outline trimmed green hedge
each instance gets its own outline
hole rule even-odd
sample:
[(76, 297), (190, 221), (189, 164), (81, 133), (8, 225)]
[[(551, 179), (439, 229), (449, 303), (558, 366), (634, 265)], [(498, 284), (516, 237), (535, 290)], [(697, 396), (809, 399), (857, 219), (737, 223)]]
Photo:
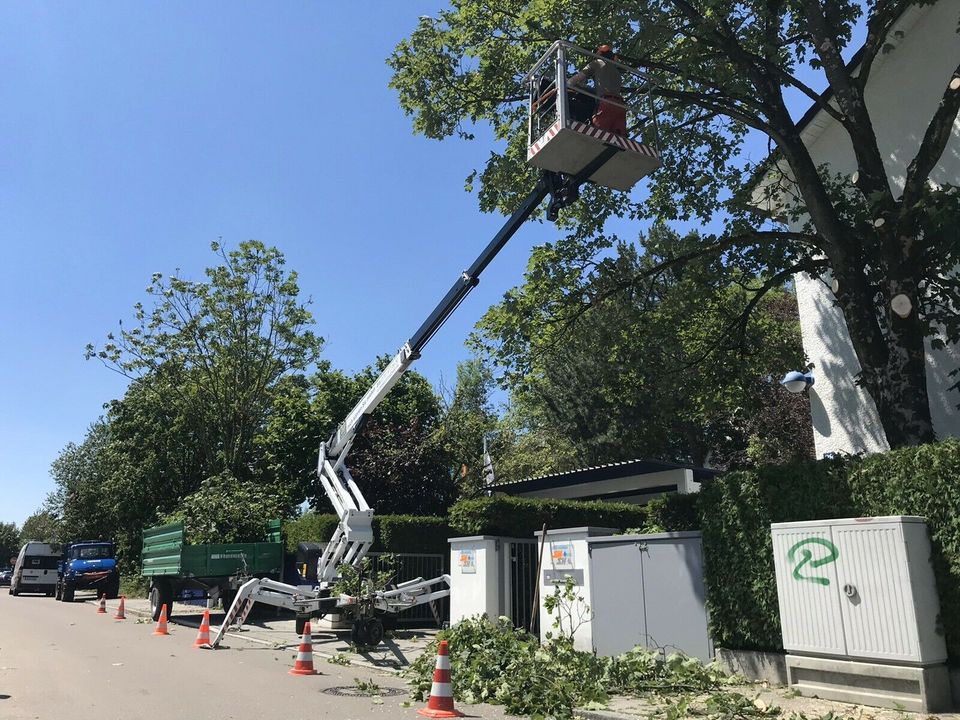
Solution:
[(866, 457), (855, 465), (849, 475), (851, 493), (863, 515), (879, 515), (898, 514), (923, 516), (927, 518), (931, 536), (932, 558), (941, 606), (941, 617), (951, 664), (960, 664), (960, 440), (953, 439), (938, 443)]
[(644, 525), (647, 515), (643, 507), (634, 504), (594, 501), (579, 501), (517, 497), (499, 495), (491, 497), (459, 501), (450, 508), (450, 526), (457, 534), (465, 536), (488, 534), (522, 538), (530, 538), (546, 524), (549, 529), (588, 526), (608, 527), (621, 530)]
[(766, 468), (756, 471), (727, 473), (702, 484), (698, 505), (703, 541), (706, 582), (708, 587), (707, 601), (714, 642), (721, 647), (744, 649), (782, 649), (782, 643), (770, 527), (770, 523), (845, 517), (855, 513), (850, 504), (843, 460), (832, 460)]
[(383, 548), (388, 552), (433, 553), (449, 553), (448, 538), (454, 534), (445, 518), (424, 516), (398, 515), (384, 515), (374, 517), (375, 534)]
[(677, 531), (699, 526), (703, 534), (705, 569), (712, 636), (718, 646), (737, 649), (782, 650), (770, 523), (866, 516), (919, 515), (927, 518), (931, 536), (934, 568), (941, 605), (941, 616), (951, 663), (960, 665), (960, 440), (955, 440), (862, 457), (837, 458), (721, 475), (703, 483), (699, 496), (668, 496), (650, 505), (647, 529)]
[[(447, 539), (452, 534), (445, 518), (404, 515), (375, 515), (373, 520), (374, 540), (373, 551), (404, 553), (445, 553), (449, 551)], [(308, 513), (295, 520), (289, 521), (284, 525), (287, 551), (295, 552), (299, 543), (304, 542), (326, 543), (333, 535), (338, 525), (337, 515)]]

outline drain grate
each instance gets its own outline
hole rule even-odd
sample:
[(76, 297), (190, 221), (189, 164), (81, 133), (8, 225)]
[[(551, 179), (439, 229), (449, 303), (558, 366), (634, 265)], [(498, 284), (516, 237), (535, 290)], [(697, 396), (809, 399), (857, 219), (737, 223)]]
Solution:
[(372, 693), (366, 689), (362, 691), (355, 686), (339, 686), (323, 689), (321, 693), (337, 696), (362, 697), (388, 697), (406, 695), (406, 690), (402, 688), (380, 687), (377, 693)]

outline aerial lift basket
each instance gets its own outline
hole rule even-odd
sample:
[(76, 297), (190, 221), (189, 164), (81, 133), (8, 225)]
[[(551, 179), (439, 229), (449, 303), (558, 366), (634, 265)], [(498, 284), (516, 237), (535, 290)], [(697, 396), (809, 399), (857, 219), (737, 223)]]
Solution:
[[(618, 151), (587, 178), (597, 184), (619, 190), (629, 190), (642, 178), (660, 167), (658, 127), (653, 99), (650, 92), (655, 84), (649, 76), (618, 61), (606, 58), (565, 41), (556, 41), (524, 78), (529, 94), (528, 145), (527, 160), (529, 164), (542, 169), (576, 176), (611, 147)], [(573, 85), (568, 81), (580, 69), (596, 58), (613, 64), (620, 70), (623, 80), (623, 103), (628, 119), (628, 138), (595, 127), (582, 115), (576, 120), (572, 105), (587, 98), (597, 101), (601, 99), (594, 89)]]

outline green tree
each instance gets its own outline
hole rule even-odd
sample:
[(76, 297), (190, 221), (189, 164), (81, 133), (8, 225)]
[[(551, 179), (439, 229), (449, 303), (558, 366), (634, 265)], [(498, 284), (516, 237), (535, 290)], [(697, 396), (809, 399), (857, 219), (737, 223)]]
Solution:
[[(415, 371), (407, 371), (368, 419), (350, 450), (346, 464), (368, 502), (379, 513), (441, 514), (455, 500), (456, 490), (441, 436), (442, 404), (427, 379)], [(388, 356), (382, 356), (375, 365), (367, 367), (351, 377), (338, 372), (323, 376), (316, 400), (317, 417), (335, 418), (321, 438), (326, 439), (375, 380), (389, 361)], [(327, 499), (318, 491), (313, 500), (314, 508), (327, 508)]]
[[(812, 454), (812, 435), (805, 398), (793, 398), (775, 382), (782, 367), (801, 365), (803, 359), (795, 301), (783, 291), (766, 292), (748, 317), (739, 312), (756, 283), (714, 260), (701, 259), (663, 270), (655, 248), (699, 241), (695, 233), (684, 240), (658, 226), (645, 241), (650, 251), (641, 257), (633, 244), (622, 244), (610, 251), (569, 259), (551, 245), (534, 251), (523, 286), (513, 289), (501, 303), (491, 308), (478, 325), (477, 345), (501, 371), (517, 417), (529, 418), (527, 430), (537, 430), (525, 443), (540, 439), (539, 447), (558, 445), (567, 450), (538, 459), (548, 464), (537, 473), (646, 457), (730, 468), (759, 460), (783, 462)], [(801, 428), (785, 419), (798, 417)]]
[(323, 341), (308, 328), (314, 320), (306, 307), (298, 301), (297, 273), (285, 271), (283, 254), (256, 241), (247, 241), (229, 253), (216, 242), (211, 245), (222, 264), (206, 270), (207, 281), (191, 281), (175, 276), (154, 275), (147, 291), (155, 303), (148, 309), (138, 302), (135, 308), (136, 324), (132, 329), (120, 328), (99, 351), (89, 344), (86, 356), (99, 358), (109, 367), (133, 379), (163, 376), (164, 383), (149, 385), (168, 402), (187, 409), (200, 421), (195, 426), (193, 444), (203, 452), (208, 476), (224, 470), (241, 479), (250, 477), (255, 436), (269, 415), (274, 388), (283, 377), (307, 370), (318, 358)]
[(111, 539), (118, 526), (124, 519), (118, 516), (117, 509), (106, 491), (109, 469), (104, 462), (104, 449), (109, 443), (109, 427), (103, 419), (90, 426), (84, 439), (80, 444), (70, 443), (61, 451), (51, 465), (51, 476), (55, 483), (55, 489), (45, 500), (44, 509), (59, 519), (61, 540), (68, 541), (87, 539)]
[(21, 541), (60, 542), (60, 528), (56, 517), (50, 512), (46, 510), (37, 510), (24, 521), (20, 533)]
[(498, 419), (490, 397), (494, 382), (491, 370), (477, 358), (457, 364), (457, 383), (445, 408), (442, 424), (442, 442), (450, 460), (451, 468), (457, 481), (459, 497), (475, 497), (481, 494), (485, 486), (482, 461), (484, 437), (489, 435), (490, 443), (487, 447), (496, 454), (502, 443), (497, 431)]
[[(864, 91), (878, 57), (894, 49), (894, 24), (911, 5), (930, 4), (922, 0), (738, 3), (721, 0), (636, 0), (618, 3), (579, 3), (463, 0), (431, 18), (425, 17), (389, 58), (402, 107), (414, 117), (414, 130), (431, 138), (471, 137), (469, 123), (489, 123), (504, 146), (493, 153), (479, 175), (481, 209), (512, 211), (534, 182), (534, 169), (525, 166), (526, 121), (521, 78), (551, 41), (564, 37), (588, 48), (615, 38), (625, 61), (657, 77), (652, 91), (660, 104), (660, 147), (664, 168), (653, 175), (649, 195), (631, 195), (590, 187), (563, 220), (581, 243), (597, 236), (609, 216), (707, 221), (725, 218), (725, 232), (666, 252), (666, 265), (697, 256), (722, 257), (748, 276), (764, 277), (745, 309), (796, 273), (831, 274), (861, 370), (858, 380), (873, 398), (890, 445), (896, 447), (934, 440), (926, 382), (925, 339), (935, 347), (960, 341), (960, 279), (954, 271), (960, 262), (956, 228), (960, 221), (960, 196), (955, 187), (934, 185), (929, 177), (942, 156), (960, 108), (960, 67), (939, 78), (943, 95), (932, 111), (902, 179), (889, 176)], [(814, 163), (785, 101), (785, 92), (801, 92), (848, 137), (856, 155), (857, 173), (841, 179)], [(750, 133), (765, 136), (774, 151), (768, 162), (757, 163), (740, 156)], [(793, 225), (770, 221), (756, 209), (756, 188), (784, 208)], [(866, 41), (853, 66), (841, 58), (859, 22), (866, 28)], [(903, 318), (892, 310), (891, 300), (901, 294), (909, 299), (913, 309)], [(817, 72), (830, 92), (820, 96), (805, 78)], [(757, 186), (757, 179), (769, 170), (773, 182)]]
[(20, 537), (20, 533), (15, 523), (0, 523), (0, 566), (12, 566), (21, 546)]

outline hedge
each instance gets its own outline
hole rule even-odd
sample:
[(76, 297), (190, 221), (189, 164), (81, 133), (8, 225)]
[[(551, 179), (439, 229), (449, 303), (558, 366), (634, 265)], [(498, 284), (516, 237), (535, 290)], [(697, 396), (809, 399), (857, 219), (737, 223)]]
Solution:
[[(373, 551), (404, 553), (445, 553), (449, 551), (447, 539), (452, 534), (445, 518), (404, 515), (375, 515), (373, 520), (374, 540)], [(326, 543), (333, 535), (339, 522), (337, 515), (308, 513), (295, 520), (289, 521), (284, 525), (287, 551), (295, 552), (299, 543), (304, 542)]]
[(863, 515), (905, 514), (927, 517), (931, 537), (932, 558), (941, 606), (941, 617), (951, 664), (960, 664), (960, 440), (954, 439), (938, 443), (866, 457), (854, 466), (849, 476), (850, 490)]
[(492, 497), (459, 501), (450, 508), (450, 526), (457, 534), (465, 536), (488, 534), (524, 538), (530, 538), (546, 524), (549, 529), (588, 526), (610, 527), (621, 530), (645, 525), (647, 514), (643, 507), (636, 504), (594, 501), (577, 501), (539, 498), (527, 498), (497, 495)]
[(735, 649), (782, 650), (782, 644), (770, 528), (770, 523), (866, 516), (915, 515), (926, 516), (930, 530), (934, 568), (941, 605), (941, 617), (951, 664), (960, 664), (960, 440), (949, 441), (862, 457), (837, 458), (723, 474), (703, 483), (698, 496), (669, 496), (649, 505), (648, 530), (686, 530), (696, 526), (695, 517), (703, 534), (707, 600), (713, 639), (718, 646)]
[(844, 517), (855, 514), (849, 500), (844, 460), (830, 460), (766, 468), (756, 471), (734, 472), (719, 476), (702, 485), (698, 505), (703, 540), (705, 575), (708, 591), (707, 603), (714, 642), (725, 648), (770, 650), (782, 649), (782, 642), (770, 527), (770, 523)]

